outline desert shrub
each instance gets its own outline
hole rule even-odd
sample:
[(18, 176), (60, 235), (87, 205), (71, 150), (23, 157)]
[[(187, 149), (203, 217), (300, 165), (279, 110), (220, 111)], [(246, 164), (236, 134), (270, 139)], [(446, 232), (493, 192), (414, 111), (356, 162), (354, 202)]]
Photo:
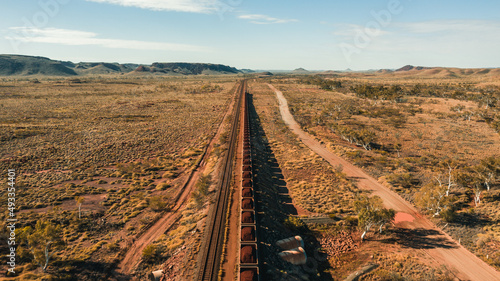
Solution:
[(349, 128), (346, 126), (342, 126), (334, 124), (329, 127), (331, 131), (350, 143), (354, 143), (359, 146), (362, 146), (366, 150), (371, 150), (371, 146), (377, 141), (377, 137), (376, 133), (370, 130), (366, 129), (357, 130)]
[(342, 82), (337, 80), (333, 80), (325, 79), (321, 77), (317, 76), (308, 76), (307, 78), (299, 80), (298, 82), (302, 84), (314, 85), (318, 85), (321, 89), (326, 90), (330, 90), (330, 91), (337, 88), (342, 88)]
[(211, 176), (209, 175), (204, 175), (206, 176), (201, 176), (198, 182), (197, 183), (197, 187), (195, 191), (193, 192), (192, 196), (196, 203), (198, 207), (201, 207), (206, 199), (208, 194), (209, 188), (212, 182)]
[(289, 228), (290, 230), (297, 231), (303, 230), (305, 228), (305, 224), (299, 217), (293, 216), (289, 216), (283, 223), (285, 227)]
[(118, 251), (120, 248), (118, 241), (114, 241), (114, 242), (108, 244), (107, 247), (109, 250), (115, 252), (113, 251)]
[(167, 178), (171, 179), (177, 177), (178, 175), (179, 174), (173, 171), (167, 171), (163, 173), (162, 176), (163, 178)]
[(143, 249), (142, 256), (144, 262), (146, 263), (150, 263), (154, 262), (157, 258), (159, 254), (159, 250), (158, 246), (151, 244), (150, 244)]
[(208, 193), (209, 186), (210, 186), (212, 182), (212, 178), (211, 175), (203, 175), (205, 176), (201, 176), (197, 184), (197, 189), (202, 195), (206, 196)]
[(160, 191), (168, 189), (170, 186), (171, 188), (171, 185), (165, 182), (164, 182), (162, 183), (161, 183), (156, 186), (156, 190), (160, 190)]
[(148, 205), (148, 207), (152, 209), (153, 211), (157, 212), (165, 210), (169, 209), (168, 208), (168, 202), (166, 197), (164, 196), (154, 196), (147, 199)]
[(407, 123), (407, 119), (406, 116), (402, 115), (398, 115), (396, 116), (392, 116), (387, 119), (384, 120), (384, 124), (385, 123), (396, 128), (402, 128)]
[(389, 87), (381, 86), (374, 86), (363, 84), (364, 85), (351, 86), (350, 90), (356, 93), (359, 97), (366, 98), (374, 99), (389, 100), (396, 100), (402, 97), (402, 90), (401, 86), (397, 85), (393, 85)]
[(358, 218), (353, 216), (346, 216), (344, 220), (347, 227), (352, 228), (353, 228), (357, 227), (358, 223)]
[(405, 188), (409, 188), (419, 184), (419, 180), (414, 177), (411, 173), (399, 173), (397, 174), (392, 174), (388, 176), (388, 179), (391, 184)]
[(455, 221), (456, 217), (456, 210), (454, 206), (448, 206), (444, 208), (440, 215), (443, 220), (447, 222), (451, 222)]

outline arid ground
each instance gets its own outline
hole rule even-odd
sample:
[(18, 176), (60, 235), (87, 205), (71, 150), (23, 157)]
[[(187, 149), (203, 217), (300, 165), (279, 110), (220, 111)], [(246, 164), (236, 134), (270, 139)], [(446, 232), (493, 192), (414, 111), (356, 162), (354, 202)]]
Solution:
[[(366, 265), (374, 265), (359, 280), (500, 280), (500, 77), (493, 72), (425, 69), (398, 73), (327, 73), (312, 75), (248, 75), (248, 85), (254, 183), (257, 199), (259, 247), (262, 280), (343, 280)], [(111, 76), (8, 78), (0, 79), (0, 165), (4, 175), (9, 168), (16, 170), (17, 274), (5, 276), (7, 265), (2, 265), (2, 278), (8, 280), (144, 280), (153, 270), (164, 269), (164, 280), (192, 280), (205, 228), (205, 219), (216, 192), (221, 160), (226, 150), (237, 86), (242, 77), (234, 75), (201, 76)], [(384, 207), (396, 210), (395, 220), (368, 229), (365, 239), (361, 239), (366, 221), (358, 207), (361, 197), (381, 196)], [(296, 266), (281, 260), (276, 241), (295, 235), (302, 235), (309, 258), (306, 265)], [(235, 280), (237, 261), (232, 243), (226, 249), (221, 275), (227, 280)], [(234, 201), (229, 210), (228, 241), (237, 241), (238, 206)], [(0, 203), (1, 239), (7, 240), (6, 224), (7, 206)], [(51, 238), (51, 258), (45, 271), (43, 250)], [(0, 185), (7, 186), (8, 176), (1, 176)], [(7, 202), (7, 189), (1, 189), (0, 195)], [(235, 172), (234, 186), (242, 176)], [(7, 252), (3, 242), (0, 251)], [(237, 191), (232, 198), (239, 201)]]

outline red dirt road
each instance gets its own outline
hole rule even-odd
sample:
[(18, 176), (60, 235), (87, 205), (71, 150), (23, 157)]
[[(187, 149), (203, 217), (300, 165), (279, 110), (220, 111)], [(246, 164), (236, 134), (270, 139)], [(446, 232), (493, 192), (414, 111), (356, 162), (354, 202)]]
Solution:
[(305, 145), (327, 161), (333, 166), (343, 165), (343, 171), (348, 177), (356, 179), (357, 185), (360, 189), (371, 191), (373, 195), (377, 195), (381, 197), (386, 207), (410, 215), (416, 219), (412, 220), (404, 220), (396, 225), (405, 229), (411, 238), (401, 242), (406, 246), (412, 247), (416, 250), (424, 251), (438, 263), (445, 266), (457, 276), (461, 280), (484, 281), (489, 281), (500, 280), (500, 273), (453, 240), (450, 236), (444, 233), (429, 220), (421, 215), (411, 204), (367, 174), (362, 170), (340, 157), (331, 152), (312, 137), (301, 129), (299, 124), (294, 119), (289, 110), (287, 101), (283, 94), (270, 84), (267, 85), (276, 93), (279, 104), (280, 112), (283, 120)]

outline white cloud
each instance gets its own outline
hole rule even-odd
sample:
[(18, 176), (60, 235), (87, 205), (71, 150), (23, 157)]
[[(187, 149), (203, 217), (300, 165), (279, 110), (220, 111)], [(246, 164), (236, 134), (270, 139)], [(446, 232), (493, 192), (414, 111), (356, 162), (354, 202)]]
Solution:
[(250, 14), (246, 15), (242, 15), (238, 16), (238, 18), (243, 19), (250, 20), (251, 23), (258, 24), (276, 24), (283, 23), (296, 22), (299, 20), (293, 19), (280, 19), (264, 15), (256, 14)]
[(472, 20), (442, 20), (438, 21), (413, 22), (409, 23), (394, 22), (384, 28), (380, 36), (370, 36), (367, 32), (359, 33), (365, 28), (359, 25), (347, 24), (339, 25), (333, 32), (339, 48), (352, 57), (353, 61), (360, 64), (370, 58), (376, 58), (387, 61), (393, 60), (407, 64), (455, 66), (478, 66), (482, 65), (497, 66), (500, 62), (497, 52), (500, 47), (500, 21)]
[(394, 50), (407, 51), (412, 50), (424, 52), (448, 54), (469, 53), (475, 53), (484, 51), (500, 47), (500, 39), (497, 34), (500, 34), (500, 21), (464, 20), (448, 20), (446, 21), (434, 21), (407, 23), (395, 23), (392, 29), (391, 36), (384, 37), (378, 42), (379, 47), (389, 50)]
[(184, 44), (131, 40), (97, 38), (98, 34), (92, 32), (73, 30), (50, 28), (13, 27), (11, 27), (12, 33), (7, 36), (6, 39), (19, 41), (21, 42), (42, 43), (47, 43), (67, 45), (94, 45), (107, 48), (145, 50), (179, 51), (202, 52), (208, 51), (208, 49), (204, 47)]
[(496, 21), (474, 20), (441, 20), (437, 21), (418, 22), (408, 23), (399, 23), (395, 24), (395, 27), (411, 33), (425, 34), (429, 34), (443, 32), (463, 33), (468, 32), (479, 32), (498, 31), (500, 28), (500, 22)]
[(376, 28), (369, 26), (363, 26), (355, 24), (335, 24), (335, 31), (333, 31), (333, 35), (342, 37), (347, 38), (351, 38), (355, 36), (360, 33), (365, 33), (376, 36), (385, 35), (391, 33), (381, 28)]
[(175, 11), (182, 12), (205, 13), (209, 13), (216, 12), (221, 6), (223, 4), (218, 1), (220, 0), (85, 0), (90, 2), (105, 3), (118, 5), (128, 7), (134, 7), (158, 11)]

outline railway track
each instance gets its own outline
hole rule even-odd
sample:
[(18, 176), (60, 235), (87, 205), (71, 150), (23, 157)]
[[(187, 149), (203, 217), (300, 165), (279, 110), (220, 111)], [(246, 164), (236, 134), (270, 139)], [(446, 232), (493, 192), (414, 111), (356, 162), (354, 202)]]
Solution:
[(218, 280), (218, 274), (221, 262), (221, 258), (224, 240), (224, 235), (226, 219), (228, 208), (233, 168), (233, 161), (235, 157), (237, 139), (238, 137), (238, 125), (240, 118), (241, 107), (246, 107), (243, 102), (246, 90), (246, 81), (242, 80), (238, 88), (238, 100), (236, 104), (230, 135), (228, 151), (223, 160), (221, 177), (217, 187), (216, 199), (207, 220), (207, 225), (205, 233), (205, 241), (201, 249), (201, 257), (199, 261), (199, 271), (196, 280), (203, 281), (209, 280), (213, 281)]

